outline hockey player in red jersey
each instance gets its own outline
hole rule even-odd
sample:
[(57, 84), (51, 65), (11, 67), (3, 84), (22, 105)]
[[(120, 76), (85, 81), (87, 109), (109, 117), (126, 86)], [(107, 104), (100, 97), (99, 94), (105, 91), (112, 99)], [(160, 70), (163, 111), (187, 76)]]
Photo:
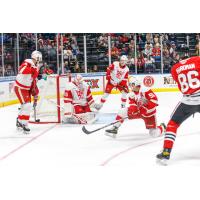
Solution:
[(193, 57), (189, 58), (188, 55), (189, 49), (186, 47), (181, 47), (179, 53), (180, 57), (180, 61), (172, 67), (171, 72), (173, 79), (177, 82), (179, 90), (184, 95), (181, 101), (175, 109), (167, 125), (164, 142), (163, 149), (161, 153), (157, 155), (157, 162), (164, 165), (167, 165), (167, 163), (170, 158), (170, 154), (177, 135), (177, 131), (181, 124), (188, 118), (195, 113), (200, 111), (200, 57)]
[(88, 84), (84, 82), (83, 77), (79, 74), (77, 74), (74, 79), (70, 84), (68, 84), (64, 92), (64, 106), (65, 110), (63, 123), (83, 123), (83, 121), (77, 119), (80, 117), (80, 119), (84, 119), (85, 122), (92, 121), (95, 117), (95, 112), (92, 112), (92, 108), (96, 109), (96, 104), (93, 99), (89, 85)]
[(14, 90), (19, 101), (21, 105), (20, 111), (19, 111), (16, 124), (17, 128), (22, 128), (24, 131), (24, 133), (29, 133), (30, 131), (29, 127), (28, 126), (28, 122), (30, 117), (31, 109), (31, 96), (35, 97), (34, 98), (34, 106), (36, 106), (39, 91), (36, 83), (39, 71), (39, 64), (42, 60), (42, 54), (38, 51), (33, 51), (31, 55), (31, 59), (26, 59), (20, 66), (18, 70), (18, 75), (16, 76), (15, 87), (14, 85)]
[(156, 94), (150, 89), (143, 89), (139, 80), (133, 77), (131, 77), (129, 81), (129, 85), (131, 90), (131, 92), (129, 95), (129, 107), (126, 108), (122, 108), (119, 112), (116, 118), (119, 122), (109, 129), (106, 130), (106, 135), (110, 136), (115, 137), (118, 132), (118, 129), (124, 121), (124, 118), (133, 119), (143, 119), (145, 123), (146, 127), (149, 131), (150, 136), (155, 137), (161, 136), (164, 130), (165, 126), (163, 123), (159, 126), (157, 126), (156, 119), (156, 108), (158, 105), (158, 100)]
[(121, 107), (125, 107), (126, 102), (127, 98), (126, 98), (128, 91), (128, 87), (127, 83), (128, 81), (129, 69), (126, 65), (126, 64), (128, 60), (126, 56), (124, 55), (120, 57), (120, 62), (116, 61), (111, 64), (107, 69), (106, 75), (107, 83), (106, 87), (105, 92), (100, 101), (99, 108), (100, 109), (106, 101), (113, 88), (115, 88), (119, 90), (122, 94), (121, 99)]

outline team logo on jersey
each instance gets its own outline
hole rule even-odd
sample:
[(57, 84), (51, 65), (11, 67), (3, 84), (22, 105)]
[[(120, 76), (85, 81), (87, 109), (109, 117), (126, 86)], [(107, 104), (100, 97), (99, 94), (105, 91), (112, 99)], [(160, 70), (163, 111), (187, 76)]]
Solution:
[(148, 87), (152, 87), (154, 84), (154, 78), (151, 76), (146, 76), (143, 80), (143, 82), (144, 86)]
[(77, 95), (79, 99), (83, 99), (84, 97), (84, 92), (80, 90), (76, 90)]
[(117, 70), (116, 77), (116, 78), (121, 79), (121, 77), (122, 77), (124, 72), (122, 71)]

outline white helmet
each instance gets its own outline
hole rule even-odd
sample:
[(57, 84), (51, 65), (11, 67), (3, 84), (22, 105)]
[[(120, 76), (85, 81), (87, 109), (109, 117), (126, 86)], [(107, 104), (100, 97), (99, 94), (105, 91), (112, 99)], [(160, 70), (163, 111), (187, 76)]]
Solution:
[(138, 79), (134, 77), (130, 77), (129, 80), (129, 85), (131, 88), (134, 84), (135, 87), (141, 86), (141, 83), (139, 79), (138, 81)]
[(42, 56), (41, 52), (35, 50), (35, 51), (32, 52), (31, 57), (33, 59), (37, 61), (37, 62), (41, 62), (42, 60)]
[(122, 55), (120, 58), (120, 63), (122, 66), (126, 65), (126, 64), (128, 61), (128, 59), (126, 55)]

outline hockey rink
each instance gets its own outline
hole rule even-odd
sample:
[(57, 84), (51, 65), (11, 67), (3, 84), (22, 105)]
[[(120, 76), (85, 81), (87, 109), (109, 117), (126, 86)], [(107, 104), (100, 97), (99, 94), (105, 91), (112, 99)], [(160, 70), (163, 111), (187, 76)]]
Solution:
[[(170, 164), (166, 167), (157, 165), (155, 157), (158, 152), (162, 149), (163, 137), (157, 138), (151, 138), (145, 128), (142, 120), (125, 121), (121, 127), (118, 135), (116, 139), (105, 136), (103, 130), (87, 135), (82, 132), (81, 126), (61, 125), (49, 124), (51, 125), (30, 125), (31, 133), (27, 135), (17, 131), (15, 126), (18, 104), (0, 109), (1, 124), (0, 135), (0, 185), (1, 191), (0, 195), (3, 200), (17, 199), (24, 200), (46, 199), (51, 200), (74, 200), (85, 199), (89, 200), (116, 199), (122, 199), (126, 200), (131, 199), (159, 199), (163, 193), (163, 183), (170, 187), (170, 193), (174, 195), (178, 198), (183, 197), (182, 199), (195, 199), (198, 189), (198, 184), (189, 187), (198, 178), (200, 163), (200, 145), (199, 114), (196, 114), (194, 118), (189, 118), (179, 129), (178, 134), (172, 154)], [(181, 98), (181, 93), (157, 93), (160, 105), (157, 110), (157, 115), (158, 123), (163, 122), (167, 123), (173, 110), (177, 103)], [(87, 125), (87, 129), (92, 130), (112, 121), (120, 106), (120, 95), (111, 95), (101, 111), (101, 118), (95, 125)], [(160, 199), (165, 200), (169, 199), (167, 194)]]
[[(1, 125), (0, 136), (0, 165), (23, 165), (34, 166), (35, 162), (43, 166), (78, 166), (144, 166), (156, 166), (155, 155), (162, 149), (163, 137), (157, 138), (150, 138), (142, 120), (129, 120), (124, 122), (120, 129), (116, 139), (114, 139), (104, 135), (104, 129), (89, 135), (84, 134), (81, 129), (82, 125), (64, 125), (54, 124), (40, 125), (30, 124), (31, 132), (29, 135), (25, 135), (21, 132), (16, 130), (15, 123), (18, 105), (0, 108)], [(193, 165), (200, 166), (200, 132), (198, 128), (199, 118), (199, 114), (195, 114), (194, 118), (190, 117), (181, 127), (178, 132), (178, 137), (177, 137), (170, 162), (170, 166)], [(159, 105), (157, 111), (157, 118), (158, 124), (162, 122), (167, 123), (174, 108), (181, 98), (181, 93), (157, 93), (159, 100)], [(89, 131), (102, 126), (115, 120), (115, 116), (120, 106), (120, 95), (111, 95), (103, 108), (100, 112), (99, 120), (94, 124), (86, 126)]]

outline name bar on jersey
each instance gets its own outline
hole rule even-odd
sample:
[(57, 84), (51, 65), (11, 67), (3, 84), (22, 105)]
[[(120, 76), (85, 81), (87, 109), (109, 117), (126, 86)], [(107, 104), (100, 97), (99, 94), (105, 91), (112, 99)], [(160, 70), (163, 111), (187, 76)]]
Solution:
[(195, 64), (193, 63), (194, 64), (183, 65), (176, 69), (176, 71), (178, 74), (182, 71), (189, 69), (194, 69), (195, 68)]

